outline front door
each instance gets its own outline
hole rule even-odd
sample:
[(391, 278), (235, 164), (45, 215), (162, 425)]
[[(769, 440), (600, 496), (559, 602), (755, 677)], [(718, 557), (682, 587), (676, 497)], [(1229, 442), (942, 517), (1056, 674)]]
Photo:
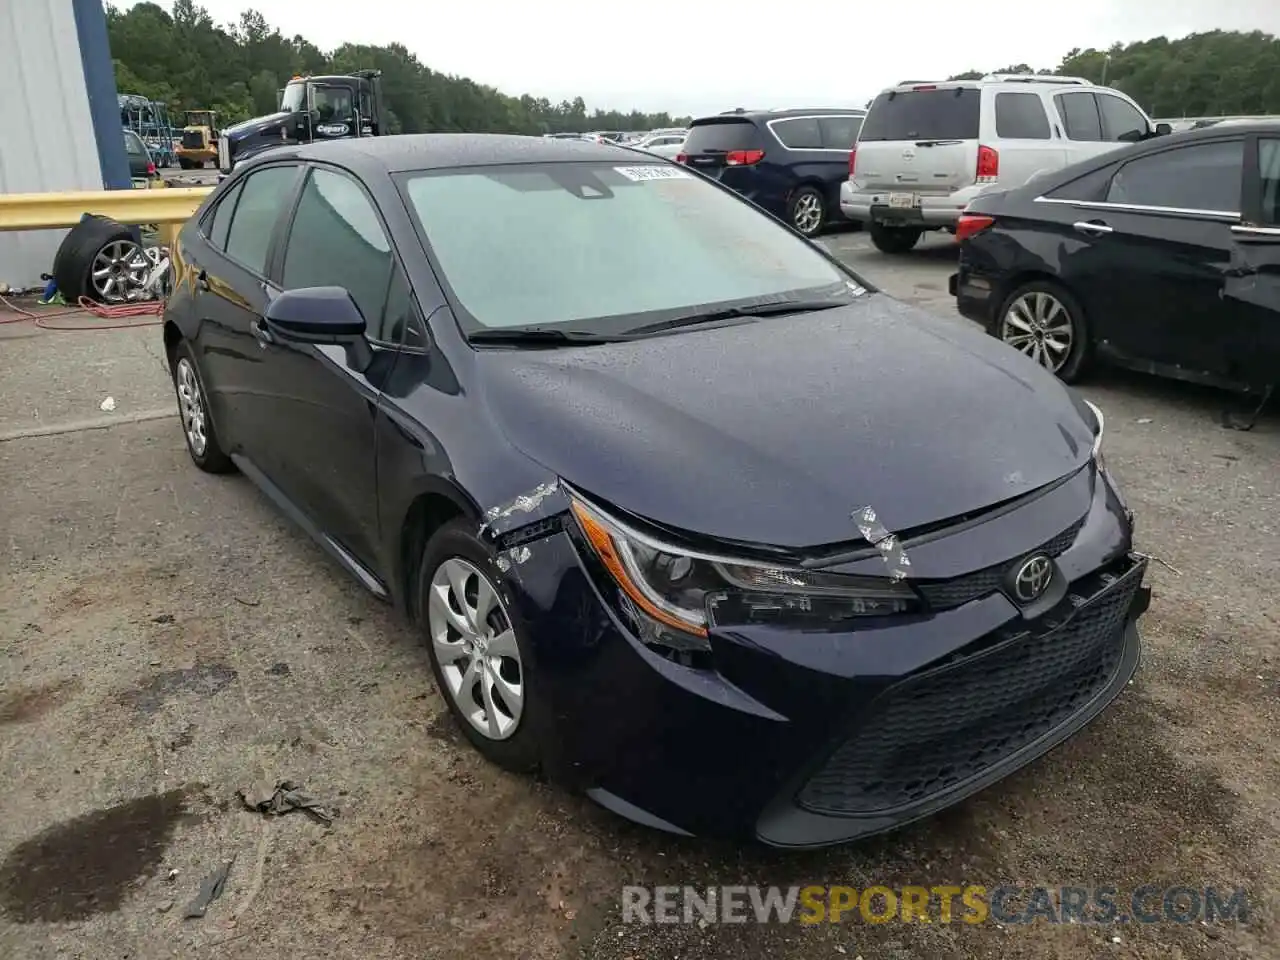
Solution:
[(375, 422), (381, 391), (397, 357), (397, 346), (383, 326), (394, 260), (386, 230), (371, 198), (353, 177), (337, 169), (318, 166), (310, 169), (283, 247), (278, 285), (285, 290), (337, 285), (346, 289), (365, 317), (374, 361), (362, 370), (343, 347), (277, 342), (268, 348), (272, 376), (279, 384), (272, 416), (281, 465), (275, 482), (319, 527), (365, 565), (376, 570), (378, 541)]

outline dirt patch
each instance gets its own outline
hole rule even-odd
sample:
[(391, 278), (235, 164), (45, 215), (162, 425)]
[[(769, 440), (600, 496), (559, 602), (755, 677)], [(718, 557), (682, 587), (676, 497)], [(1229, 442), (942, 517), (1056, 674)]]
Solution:
[(110, 808), (97, 810), (53, 826), (17, 846), (0, 866), (0, 906), (18, 923), (65, 922), (119, 909), (133, 883), (155, 873), (177, 825), (190, 816), (185, 808), (189, 787), (141, 797)]
[(118, 698), (119, 702), (147, 715), (156, 713), (171, 697), (184, 693), (190, 693), (202, 696), (211, 696), (221, 691), (235, 681), (238, 675), (235, 670), (220, 664), (198, 664), (193, 667), (167, 671), (155, 675), (144, 684), (120, 694)]
[(35, 687), (23, 688), (0, 695), (0, 725), (18, 724), (36, 720), (60, 705), (81, 688), (81, 682), (75, 678), (68, 678)]

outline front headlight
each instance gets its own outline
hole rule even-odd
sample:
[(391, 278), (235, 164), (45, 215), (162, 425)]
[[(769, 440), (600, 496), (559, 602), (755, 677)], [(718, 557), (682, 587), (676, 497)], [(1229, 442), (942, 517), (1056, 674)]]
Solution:
[(680, 649), (705, 650), (710, 627), (755, 624), (782, 623), (804, 628), (831, 628), (851, 619), (905, 613), (916, 608), (917, 598), (910, 586), (884, 578), (853, 576), (762, 564), (757, 561), (703, 553), (665, 543), (614, 518), (599, 507), (571, 494), (571, 509), (590, 548), (621, 591), (622, 603), (645, 640)]

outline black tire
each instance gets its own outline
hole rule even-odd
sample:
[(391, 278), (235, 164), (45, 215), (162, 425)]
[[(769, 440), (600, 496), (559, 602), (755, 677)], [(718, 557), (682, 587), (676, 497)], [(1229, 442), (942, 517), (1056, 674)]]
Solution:
[(195, 165), (192, 161), (185, 157), (179, 157), (178, 161), (180, 168), (185, 170), (194, 168)]
[[(171, 374), (179, 406), (180, 421), (187, 449), (194, 464), (203, 471), (213, 474), (232, 473), (236, 468), (222, 446), (210, 413), (205, 386), (193, 351), (186, 339), (177, 341), (171, 360)], [(189, 369), (197, 388), (196, 400), (202, 410), (204, 444), (203, 449), (197, 449), (198, 445), (193, 439), (188, 417), (183, 387), (184, 363)]]
[[(824, 198), (819, 190), (812, 186), (802, 186), (794, 192), (787, 206), (787, 219), (789, 224), (804, 236), (812, 238), (818, 236), (827, 224), (829, 219)], [(813, 219), (814, 206), (815, 202), (817, 219)]]
[(1050, 280), (1040, 279), (1022, 284), (1013, 290), (1004, 298), (988, 332), (1005, 342), (1006, 317), (1013, 305), (1026, 296), (1038, 293), (1047, 294), (1057, 301), (1067, 316), (1071, 332), (1071, 343), (1065, 359), (1058, 368), (1051, 370), (1059, 379), (1067, 383), (1075, 383), (1087, 372), (1093, 353), (1087, 320), (1078, 300), (1062, 285)]
[[(540, 765), (538, 727), (542, 709), (527, 628), (506, 575), (499, 565), (497, 556), (491, 547), (477, 536), (476, 523), (460, 518), (445, 524), (431, 538), (424, 550), (417, 587), (417, 622), (425, 643), (440, 694), (462, 734), (486, 759), (512, 772), (527, 774), (537, 771)], [(442, 564), (455, 559), (463, 560), (487, 579), (496, 592), (518, 649), (523, 704), (515, 731), (504, 739), (494, 739), (481, 733), (462, 712), (448, 686), (432, 635), (429, 611), (432, 581)]]
[(122, 240), (136, 241), (137, 237), (131, 229), (111, 219), (97, 215), (88, 215), (68, 232), (55, 255), (52, 273), (58, 290), (69, 303), (75, 303), (82, 295), (96, 300), (101, 299), (90, 282), (90, 273), (94, 258), (108, 244)]
[(877, 249), (884, 253), (898, 255), (907, 253), (915, 247), (923, 233), (922, 229), (914, 227), (902, 227), (871, 223), (870, 228), (870, 237)]

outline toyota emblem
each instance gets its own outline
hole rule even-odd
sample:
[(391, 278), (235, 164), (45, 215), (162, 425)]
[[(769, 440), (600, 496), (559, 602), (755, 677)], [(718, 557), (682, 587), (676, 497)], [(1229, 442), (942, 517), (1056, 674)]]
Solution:
[(1048, 556), (1039, 554), (1026, 559), (1018, 569), (1013, 579), (1013, 591), (1017, 600), (1022, 603), (1033, 602), (1044, 594), (1053, 577), (1052, 563)]

